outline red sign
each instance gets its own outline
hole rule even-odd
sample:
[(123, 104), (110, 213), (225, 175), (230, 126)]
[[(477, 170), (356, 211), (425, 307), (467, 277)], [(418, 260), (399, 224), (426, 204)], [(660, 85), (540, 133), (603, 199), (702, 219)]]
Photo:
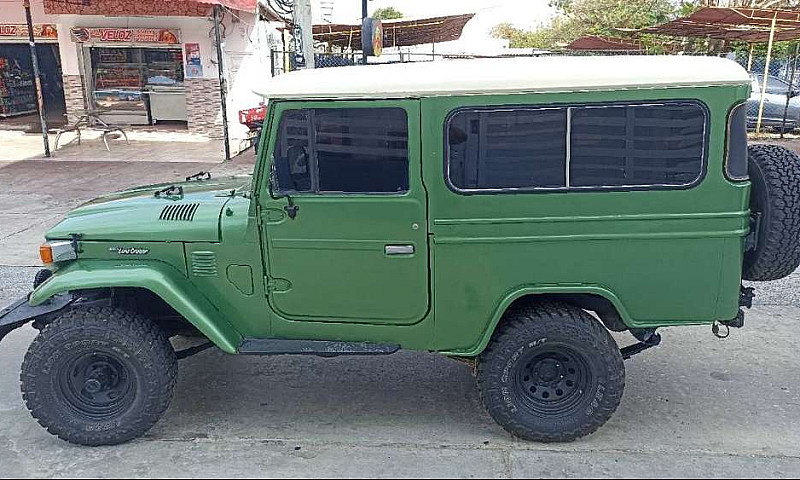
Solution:
[[(28, 30), (27, 25), (5, 24), (0, 24), (0, 38), (10, 38), (8, 37), (27, 39), (28, 37)], [(36, 24), (33, 28), (35, 38), (46, 39), (58, 39), (57, 25), (53, 24)]]
[(118, 43), (139, 43), (162, 44), (174, 45), (180, 43), (180, 31), (175, 29), (139, 28), (93, 28), (75, 27), (70, 30), (74, 41), (79, 42)]

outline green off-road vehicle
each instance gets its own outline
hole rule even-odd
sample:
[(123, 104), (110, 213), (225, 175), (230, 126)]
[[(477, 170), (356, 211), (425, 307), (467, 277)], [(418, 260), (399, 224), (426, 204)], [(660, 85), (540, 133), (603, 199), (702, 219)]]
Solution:
[[(770, 281), (790, 274), (800, 264), (800, 158), (779, 146), (747, 145), (745, 103), (751, 90), (748, 74), (734, 62), (716, 58), (649, 57), (559, 58), (554, 57), (336, 68), (286, 74), (267, 83), (268, 112), (253, 176), (238, 178), (191, 177), (182, 182), (141, 187), (101, 197), (75, 209), (47, 233), (41, 252), (45, 264), (30, 294), (0, 313), (0, 336), (30, 321), (39, 332), (22, 364), (21, 389), (31, 414), (50, 432), (70, 442), (91, 445), (116, 444), (141, 436), (169, 406), (178, 371), (177, 360), (203, 349), (203, 345), (175, 352), (170, 337), (197, 334), (225, 353), (256, 355), (308, 354), (321, 356), (390, 354), (400, 349), (432, 351), (473, 364), (482, 400), (492, 417), (515, 436), (538, 441), (567, 441), (591, 433), (609, 419), (621, 400), (625, 378), (623, 360), (659, 343), (658, 327), (709, 323), (720, 336), (728, 327), (741, 327), (754, 293), (741, 280)], [(620, 349), (609, 332), (631, 332), (631, 345)]]

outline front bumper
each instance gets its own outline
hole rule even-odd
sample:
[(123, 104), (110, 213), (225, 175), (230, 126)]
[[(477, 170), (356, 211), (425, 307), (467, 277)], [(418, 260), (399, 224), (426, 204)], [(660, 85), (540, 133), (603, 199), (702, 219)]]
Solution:
[(0, 342), (10, 332), (39, 317), (48, 314), (61, 310), (73, 302), (74, 298), (72, 294), (68, 293), (55, 295), (40, 305), (34, 307), (29, 304), (27, 295), (6, 307), (0, 311)]

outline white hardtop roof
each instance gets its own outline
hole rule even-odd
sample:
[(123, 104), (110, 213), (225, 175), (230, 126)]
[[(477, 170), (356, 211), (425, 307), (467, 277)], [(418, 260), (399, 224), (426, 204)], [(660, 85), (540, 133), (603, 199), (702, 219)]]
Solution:
[(578, 57), (549, 56), (547, 57), (450, 60), (427, 62), (321, 68), (297, 71), (280, 75), (265, 84), (255, 92), (268, 98), (281, 99), (391, 98), (479, 94), (596, 90), (721, 85), (749, 85), (751, 81), (745, 69), (733, 61), (717, 57), (699, 56), (586, 56)]

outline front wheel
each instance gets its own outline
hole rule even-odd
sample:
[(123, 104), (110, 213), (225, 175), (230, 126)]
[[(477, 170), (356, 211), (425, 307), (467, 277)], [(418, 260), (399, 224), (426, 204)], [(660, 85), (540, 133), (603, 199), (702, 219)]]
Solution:
[(71, 443), (93, 446), (119, 444), (141, 436), (156, 423), (169, 405), (177, 376), (177, 359), (168, 339), (160, 328), (139, 314), (116, 308), (78, 307), (64, 313), (44, 328), (30, 346), (22, 365), (21, 386), (24, 400), (33, 417), (52, 434)]
[(542, 303), (517, 308), (507, 313), (489, 345), (478, 360), (478, 381), (482, 400), (489, 413), (501, 426), (514, 435), (523, 439), (544, 442), (562, 442), (571, 441), (592, 433), (607, 421), (618, 407), (623, 393), (625, 379), (623, 361), (617, 345), (606, 329), (588, 313), (576, 307), (552, 303)]

